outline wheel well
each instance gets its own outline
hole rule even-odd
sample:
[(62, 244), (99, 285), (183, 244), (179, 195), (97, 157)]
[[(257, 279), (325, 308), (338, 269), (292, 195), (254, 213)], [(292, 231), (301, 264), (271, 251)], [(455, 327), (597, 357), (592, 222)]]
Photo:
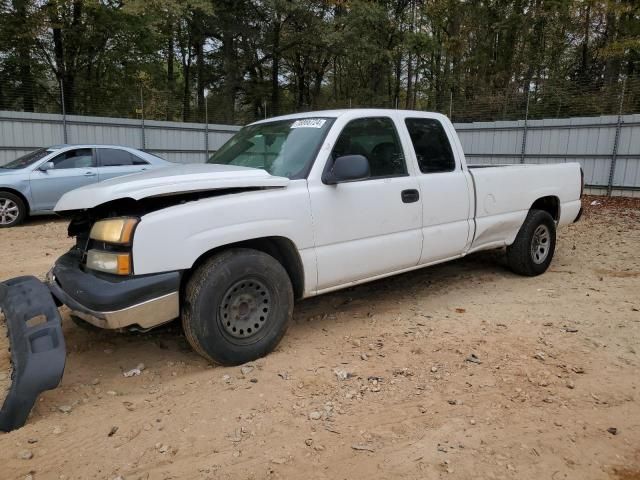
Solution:
[(4, 187), (0, 187), (0, 192), (4, 192), (13, 194), (20, 198), (24, 204), (26, 209), (26, 213), (29, 214), (30, 210), (30, 206), (28, 201), (26, 197), (20, 192), (16, 190), (9, 188)]
[(194, 263), (189, 271), (183, 277), (182, 282), (185, 286), (191, 273), (201, 264), (214, 255), (222, 251), (232, 248), (248, 248), (260, 251), (272, 256), (284, 267), (291, 281), (295, 298), (300, 300), (304, 293), (304, 269), (297, 249), (292, 241), (284, 237), (272, 236), (274, 237), (263, 237), (229, 244), (215, 248), (201, 255)]
[(559, 205), (559, 201), (558, 197), (552, 196), (546, 196), (538, 199), (534, 202), (530, 209), (535, 209), (542, 210), (547, 212), (551, 215), (554, 220), (558, 221), (560, 212)]

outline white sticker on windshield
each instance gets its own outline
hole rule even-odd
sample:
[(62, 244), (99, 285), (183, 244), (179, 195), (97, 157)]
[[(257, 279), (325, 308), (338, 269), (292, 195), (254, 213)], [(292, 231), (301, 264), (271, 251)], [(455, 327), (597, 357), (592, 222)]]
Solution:
[(321, 128), (326, 123), (326, 119), (312, 118), (308, 118), (306, 119), (297, 120), (291, 125), (290, 129), (299, 128)]

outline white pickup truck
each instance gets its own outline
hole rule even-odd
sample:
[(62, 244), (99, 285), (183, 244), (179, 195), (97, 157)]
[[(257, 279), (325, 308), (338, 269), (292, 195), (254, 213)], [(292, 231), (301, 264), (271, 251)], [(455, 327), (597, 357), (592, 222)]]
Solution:
[(48, 287), (59, 303), (69, 306), (73, 316), (105, 329), (148, 329), (180, 317), (191, 346), (207, 359), (224, 365), (241, 364), (274, 350), (287, 328), (296, 299), (305, 298), (465, 256), (476, 251), (506, 247), (507, 262), (515, 273), (532, 276), (546, 271), (554, 254), (557, 227), (576, 221), (581, 213), (582, 173), (578, 163), (469, 167), (453, 126), (444, 115), (413, 111), (356, 109), (303, 113), (260, 121), (243, 128), (204, 164), (177, 166), (113, 179), (65, 193), (55, 210), (72, 218), (68, 233), (77, 239), (76, 246), (58, 260), (48, 275)]

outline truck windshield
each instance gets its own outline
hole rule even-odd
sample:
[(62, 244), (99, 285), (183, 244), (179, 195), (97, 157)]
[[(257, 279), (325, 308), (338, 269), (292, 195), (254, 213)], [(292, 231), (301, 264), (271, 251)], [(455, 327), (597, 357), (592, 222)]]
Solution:
[(244, 166), (263, 169), (272, 175), (296, 179), (306, 177), (311, 164), (321, 145), (334, 119), (313, 117), (309, 118), (276, 121), (247, 126), (242, 129), (226, 143), (209, 159), (207, 163)]
[(45, 148), (43, 148), (30, 152), (0, 167), (4, 169), (21, 169), (26, 167), (36, 162), (52, 152), (53, 150)]

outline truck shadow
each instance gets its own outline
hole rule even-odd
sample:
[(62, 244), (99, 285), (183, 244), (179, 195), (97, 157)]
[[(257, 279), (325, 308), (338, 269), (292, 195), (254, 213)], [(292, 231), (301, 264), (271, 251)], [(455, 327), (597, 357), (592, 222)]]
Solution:
[[(507, 268), (501, 250), (477, 253), (461, 259), (356, 286), (297, 302), (294, 312), (293, 322), (282, 343), (286, 346), (288, 335), (303, 335), (306, 329), (330, 328), (336, 315), (362, 315), (363, 311), (384, 312), (389, 305), (405, 304), (412, 307), (416, 298), (435, 296), (453, 290), (467, 290), (480, 282), (484, 283), (513, 275)], [(67, 372), (72, 372), (74, 363), (88, 364), (85, 357), (99, 355), (103, 352), (116, 357), (118, 351), (126, 351), (126, 357), (134, 356), (142, 362), (167, 361), (184, 362), (205, 367), (207, 363), (192, 350), (185, 338), (179, 321), (175, 321), (148, 332), (114, 332), (91, 328), (81, 328), (70, 319), (68, 314), (64, 314), (64, 330), (68, 351), (72, 354)]]
[[(184, 335), (179, 320), (145, 333), (126, 333), (87, 329), (77, 325), (63, 308), (63, 328), (67, 349), (67, 361), (61, 387), (44, 394), (43, 402), (36, 406), (33, 419), (49, 417), (57, 409), (52, 406), (67, 403), (81, 391), (95, 396), (99, 392), (117, 395), (129, 395), (144, 394), (150, 384), (172, 389), (179, 382), (198, 382), (228, 374), (233, 376), (238, 374), (237, 368), (211, 367), (207, 361), (192, 350)], [(318, 330), (330, 331), (341, 338), (352, 333), (348, 327), (350, 320), (358, 321), (371, 312), (382, 314), (387, 310), (400, 308), (409, 314), (416, 311), (416, 300), (431, 296), (435, 299), (446, 292), (468, 290), (481, 283), (496, 281), (512, 275), (506, 268), (502, 252), (483, 252), (455, 261), (376, 281), (301, 301), (296, 304), (292, 325), (274, 354), (278, 356), (274, 364), (293, 365), (308, 336)], [(135, 378), (123, 378), (124, 373), (138, 366), (144, 362), (146, 372)]]
[(476, 253), (464, 258), (382, 279), (301, 301), (295, 306), (294, 322), (314, 321), (317, 314), (348, 313), (360, 309), (365, 305), (373, 311), (384, 311), (384, 307), (391, 302), (406, 302), (407, 306), (411, 305), (416, 297), (436, 296), (441, 293), (471, 288), (475, 283), (482, 282), (500, 277), (516, 275), (508, 271), (503, 251), (489, 251)]

